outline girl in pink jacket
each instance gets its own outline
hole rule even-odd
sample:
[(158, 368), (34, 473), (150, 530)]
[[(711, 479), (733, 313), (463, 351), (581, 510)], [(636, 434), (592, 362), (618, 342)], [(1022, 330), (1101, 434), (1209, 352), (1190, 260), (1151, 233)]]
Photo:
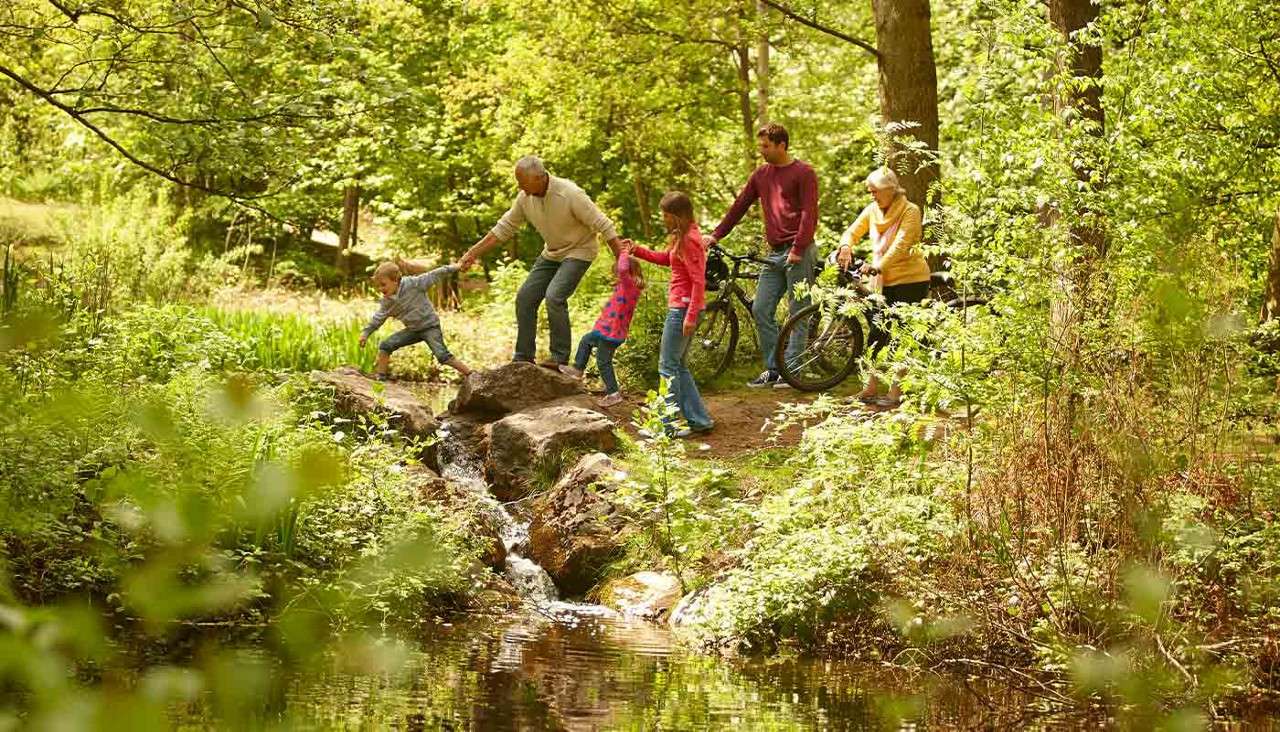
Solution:
[(594, 349), (598, 371), (606, 389), (606, 394), (598, 403), (606, 408), (623, 402), (613, 366), (613, 354), (626, 340), (630, 324), (645, 284), (638, 260), (623, 251), (619, 254), (615, 269), (615, 286), (592, 330), (583, 336), (578, 345), (574, 366), (561, 365), (560, 371), (576, 378), (581, 378)]
[(687, 345), (695, 330), (705, 302), (705, 277), (706, 255), (689, 196), (679, 191), (666, 193), (660, 204), (668, 234), (667, 250), (659, 252), (624, 241), (633, 256), (655, 264), (671, 267), (672, 272), (668, 295), (668, 313), (662, 333), (659, 363), (659, 375), (668, 385), (668, 397), (679, 409), (688, 426), (674, 433), (682, 437), (711, 431), (714, 425), (692, 376), (684, 361)]

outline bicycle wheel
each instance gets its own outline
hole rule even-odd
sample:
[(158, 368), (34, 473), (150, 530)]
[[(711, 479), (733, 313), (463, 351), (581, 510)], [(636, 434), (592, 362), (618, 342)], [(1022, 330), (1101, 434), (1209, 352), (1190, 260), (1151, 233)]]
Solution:
[[(855, 318), (841, 315), (817, 305), (810, 305), (788, 319), (779, 332), (776, 355), (780, 373), (785, 381), (795, 388), (806, 391), (817, 391), (834, 387), (850, 376), (856, 369), (865, 344), (862, 326)], [(784, 356), (792, 333), (803, 324), (808, 326), (804, 348), (790, 360)]]
[(703, 312), (696, 330), (686, 345), (685, 362), (697, 383), (709, 382), (723, 373), (731, 365), (739, 334), (738, 320), (730, 302), (721, 300), (709, 304)]

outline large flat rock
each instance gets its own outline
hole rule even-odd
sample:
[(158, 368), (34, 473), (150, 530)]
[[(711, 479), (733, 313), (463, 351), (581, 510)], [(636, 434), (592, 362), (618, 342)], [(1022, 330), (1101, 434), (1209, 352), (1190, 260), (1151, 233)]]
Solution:
[(494, 369), (474, 372), (465, 379), (450, 409), (454, 414), (483, 413), (499, 415), (521, 411), (566, 397), (586, 394), (581, 381), (531, 363), (523, 362), (511, 362)]
[(334, 390), (335, 405), (339, 412), (350, 417), (380, 414), (388, 418), (393, 428), (410, 437), (427, 437), (434, 435), (439, 425), (432, 413), (431, 407), (408, 389), (396, 383), (377, 382), (353, 367), (342, 367), (332, 371), (313, 371), (309, 376), (316, 383), (330, 387)]

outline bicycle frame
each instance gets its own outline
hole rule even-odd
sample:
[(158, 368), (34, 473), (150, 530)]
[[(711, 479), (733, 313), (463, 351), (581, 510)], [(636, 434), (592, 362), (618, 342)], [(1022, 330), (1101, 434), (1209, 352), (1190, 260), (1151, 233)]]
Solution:
[[(741, 255), (735, 255), (720, 247), (719, 254), (731, 261), (730, 273), (713, 302), (727, 302), (731, 308), (735, 300), (749, 315), (752, 311), (754, 297), (748, 297), (748, 293), (737, 281), (742, 280), (758, 280), (758, 273), (743, 272), (743, 267), (748, 264), (759, 265), (767, 264), (763, 260), (753, 254)], [(754, 327), (748, 327), (753, 341), (758, 349), (758, 337)]]

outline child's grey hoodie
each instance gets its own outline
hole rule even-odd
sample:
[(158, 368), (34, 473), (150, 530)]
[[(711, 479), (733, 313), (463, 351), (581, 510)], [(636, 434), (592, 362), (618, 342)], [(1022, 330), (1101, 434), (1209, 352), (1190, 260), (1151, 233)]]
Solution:
[(382, 297), (379, 308), (365, 327), (362, 333), (366, 338), (381, 327), (388, 317), (399, 319), (406, 329), (418, 331), (438, 327), (440, 323), (438, 315), (427, 295), (429, 288), (438, 281), (448, 275), (458, 272), (460, 268), (456, 265), (445, 265), (424, 274), (405, 276), (401, 278), (398, 290), (394, 295)]

